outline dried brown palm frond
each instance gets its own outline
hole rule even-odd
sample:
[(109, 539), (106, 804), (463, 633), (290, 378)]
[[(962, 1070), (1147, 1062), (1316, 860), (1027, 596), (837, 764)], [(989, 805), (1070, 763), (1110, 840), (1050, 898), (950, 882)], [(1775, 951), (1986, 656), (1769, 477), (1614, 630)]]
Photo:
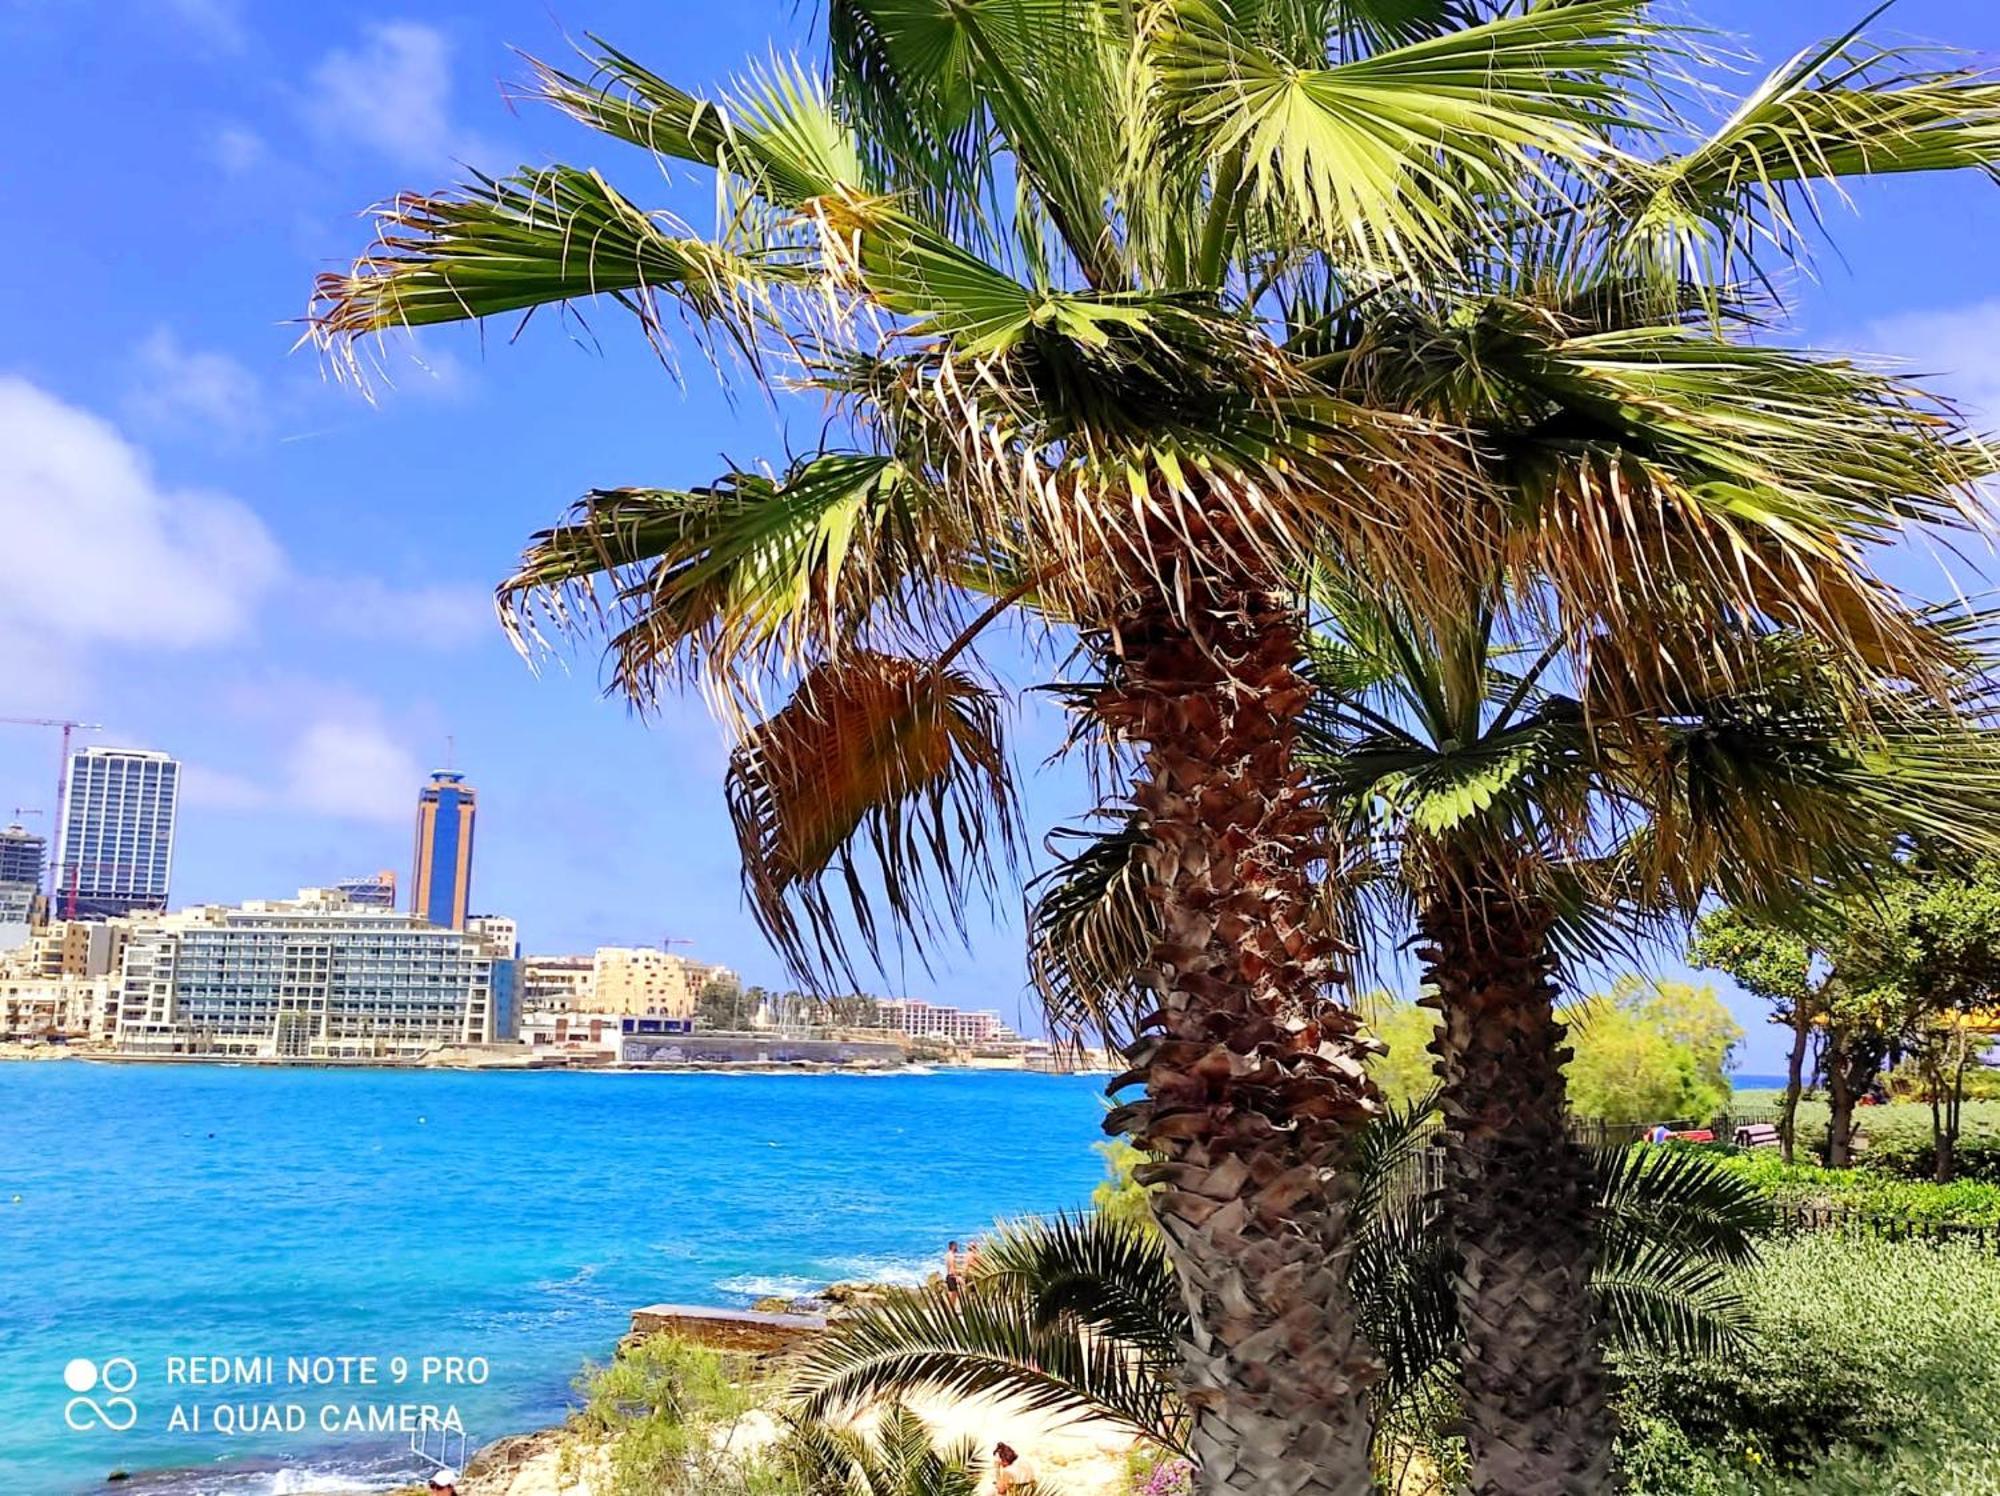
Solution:
[[(968, 674), (947, 664), (856, 651), (809, 670), (784, 708), (750, 730), (732, 755), (725, 787), (753, 913), (793, 969), (805, 975), (847, 974), (852, 968), (829, 883), (837, 879), (867, 950), (880, 961), (879, 897), (898, 930), (920, 935), (943, 921), (962, 927), (967, 892), (991, 891), (998, 865), (1011, 865), (1021, 839), (1013, 780), (1001, 738), (999, 702)], [(857, 866), (857, 854), (865, 854), (873, 867)]]

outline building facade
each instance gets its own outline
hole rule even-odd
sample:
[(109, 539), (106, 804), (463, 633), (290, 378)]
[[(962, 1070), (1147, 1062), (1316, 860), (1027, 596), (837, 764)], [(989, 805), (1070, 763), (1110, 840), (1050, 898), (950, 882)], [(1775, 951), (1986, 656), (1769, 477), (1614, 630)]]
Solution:
[(700, 991), (712, 973), (721, 968), (652, 948), (602, 947), (596, 952), (593, 965), (590, 1011), (612, 1014), (683, 1019), (693, 1017)]
[(469, 908), (477, 794), (458, 772), (437, 770), (419, 794), (410, 912), (439, 927), (464, 930)]
[(54, 912), (67, 918), (100, 919), (138, 911), (159, 911), (167, 907), (177, 812), (180, 764), (164, 753), (90, 746), (73, 754), (70, 763), (57, 855)]
[(0, 885), (23, 884), (39, 887), (46, 870), (46, 837), (27, 830), (17, 822), (0, 829)]
[(518, 923), (510, 917), (487, 914), (468, 916), (465, 928), (467, 934), (489, 949), (495, 956), (511, 960), (519, 957)]
[(392, 870), (382, 870), (372, 875), (349, 878), (338, 882), (333, 886), (358, 907), (395, 909), (397, 902), (397, 876)]
[(524, 1014), (589, 1013), (594, 1003), (595, 957), (573, 955), (548, 956), (526, 956), (522, 962), (522, 1005)]
[(916, 999), (877, 999), (876, 1006), (883, 1026), (915, 1037), (938, 1039), (964, 1046), (1020, 1043), (1021, 1037), (993, 1010), (969, 1011)]
[(43, 1039), (92, 1040), (104, 1037), (115, 1020), (117, 987), (109, 976), (52, 978), (0, 976), (0, 1038), (19, 1040)]
[(135, 926), (124, 950), (117, 1036), (121, 1051), (284, 1059), (382, 1059), (411, 1057), (442, 1046), (490, 1043), (517, 1037), (513, 962), (494, 957), (479, 940), (409, 914), (354, 905), (335, 890), (303, 890), (298, 899), (194, 908)]

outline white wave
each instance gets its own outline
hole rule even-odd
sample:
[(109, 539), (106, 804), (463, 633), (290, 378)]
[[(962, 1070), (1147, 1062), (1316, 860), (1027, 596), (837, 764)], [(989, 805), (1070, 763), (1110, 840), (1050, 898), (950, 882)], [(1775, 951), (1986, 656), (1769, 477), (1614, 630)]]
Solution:
[(826, 1268), (832, 1281), (879, 1284), (904, 1287), (919, 1287), (942, 1269), (942, 1258), (852, 1256), (839, 1258), (818, 1259), (815, 1264)]
[(316, 1469), (311, 1467), (294, 1467), (270, 1473), (269, 1485), (264, 1486), (259, 1496), (335, 1496), (339, 1493), (368, 1493), (383, 1489), (378, 1481), (359, 1481), (350, 1473), (337, 1470)]
[(718, 1291), (755, 1298), (774, 1297), (797, 1297), (809, 1294), (826, 1286), (826, 1281), (791, 1275), (741, 1275), (717, 1281), (714, 1286)]

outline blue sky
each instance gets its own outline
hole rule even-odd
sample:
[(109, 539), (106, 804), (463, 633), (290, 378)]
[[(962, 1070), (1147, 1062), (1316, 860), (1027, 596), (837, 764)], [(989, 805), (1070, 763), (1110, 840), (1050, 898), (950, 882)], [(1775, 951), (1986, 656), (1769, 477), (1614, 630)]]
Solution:
[[(177, 902), (268, 896), (382, 866), (407, 875), (416, 785), (448, 749), (482, 794), (474, 905), (516, 915), (537, 952), (678, 938), (766, 983), (782, 977), (743, 909), (720, 793), (724, 741), (695, 701), (644, 725), (600, 695), (595, 657), (532, 675), (497, 633), (487, 598), (529, 534), (590, 485), (699, 482), (729, 460), (783, 455), (782, 418), (752, 399), (730, 406), (695, 353), (677, 384), (617, 315), (536, 319), (510, 347), (511, 325), (439, 332), (392, 356), (391, 383), (372, 404), (325, 380), (312, 353), (291, 351), (312, 278), (366, 244), (364, 206), (398, 190), (442, 186), (467, 163), (489, 170), (559, 159), (609, 164), (620, 149), (501, 92), (525, 71), (510, 47), (558, 56), (569, 33), (598, 32), (683, 84), (714, 85), (802, 28), (792, 4), (510, 0), (319, 7), (255, 0), (0, 0), (0, 33), (13, 83), (0, 94), (0, 206), (13, 259), (0, 293), (0, 527), (8, 559), (0, 589), (0, 715), (74, 716), (108, 725), (93, 741), (166, 748), (189, 765), (173, 891)], [(1868, 186), (1831, 216), (1839, 247), (1798, 294), (1800, 335), (1816, 343), (1895, 352), (2000, 425), (2000, 192), (1962, 176)], [(905, 975), (908, 991), (1026, 1016), (1017, 914), (1010, 899), (967, 954)], [(1772, 60), (1859, 18), (1866, 8), (1805, 0), (1695, 5)], [(1986, 0), (1903, 0), (1874, 33), (1949, 42), (2000, 62), (2000, 9)], [(0, 807), (52, 808), (53, 736), (0, 727)], [(1029, 779), (1030, 824), (1043, 828), (1088, 808), (1076, 778), (1053, 772)], [(698, 185), (661, 183), (627, 157), (620, 175), (635, 193), (698, 219), (709, 199)], [(1743, 1004), (1749, 1069), (1773, 1068), (1780, 1038)], [(1040, 716), (1022, 723), (1022, 762), (1039, 762), (1056, 726)], [(812, 410), (788, 412), (800, 446), (815, 430)]]

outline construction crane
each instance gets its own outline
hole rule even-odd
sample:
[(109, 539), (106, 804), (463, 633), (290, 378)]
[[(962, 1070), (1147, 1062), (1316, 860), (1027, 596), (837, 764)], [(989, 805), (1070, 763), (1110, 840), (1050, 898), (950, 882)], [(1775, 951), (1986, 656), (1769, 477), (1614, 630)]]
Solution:
[[(103, 730), (102, 725), (63, 719), (48, 719), (6, 716), (0, 716), (0, 724), (19, 725), (61, 729), (61, 743), (55, 805), (52, 817), (62, 813), (66, 791), (72, 733), (79, 731), (94, 732)], [(50, 909), (54, 909), (58, 888), (58, 868), (60, 847), (57, 855), (49, 859), (47, 895)], [(61, 828), (54, 828), (59, 836)]]

